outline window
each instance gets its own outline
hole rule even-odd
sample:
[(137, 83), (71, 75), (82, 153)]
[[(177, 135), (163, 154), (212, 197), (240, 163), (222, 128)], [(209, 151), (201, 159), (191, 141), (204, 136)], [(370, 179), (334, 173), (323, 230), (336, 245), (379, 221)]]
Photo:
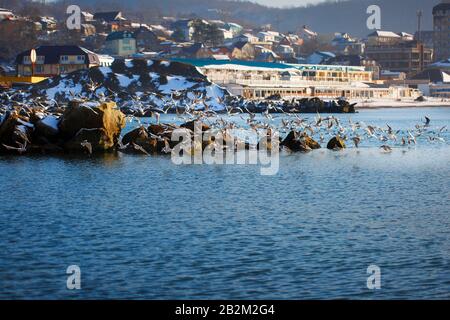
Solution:
[(77, 61), (81, 62), (85, 60), (85, 57), (83, 56), (79, 56), (81, 55), (77, 56)]

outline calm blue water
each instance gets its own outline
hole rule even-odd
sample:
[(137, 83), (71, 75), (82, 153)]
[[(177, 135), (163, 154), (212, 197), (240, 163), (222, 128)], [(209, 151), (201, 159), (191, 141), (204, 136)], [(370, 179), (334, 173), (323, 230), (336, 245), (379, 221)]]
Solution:
[[(0, 298), (62, 299), (101, 298), (166, 299), (301, 299), (352, 298), (360, 299), (391, 298), (450, 299), (450, 138), (447, 131), (445, 144), (421, 141), (414, 147), (395, 147), (392, 153), (381, 153), (378, 142), (368, 142), (363, 148), (334, 152), (322, 149), (306, 154), (281, 154), (279, 174), (272, 176), (260, 176), (259, 166), (212, 166), (204, 165), (176, 166), (165, 156), (146, 157), (126, 155), (93, 157), (0, 157), (0, 193), (2, 197), (0, 209)], [(396, 129), (410, 129), (426, 115), (432, 118), (432, 127), (450, 126), (450, 108), (423, 109), (365, 110), (351, 116), (352, 120), (383, 126), (388, 123)], [(66, 290), (66, 267), (76, 264), (81, 267), (81, 291)], [(375, 291), (368, 290), (366, 268), (374, 263), (382, 269), (382, 289)]]

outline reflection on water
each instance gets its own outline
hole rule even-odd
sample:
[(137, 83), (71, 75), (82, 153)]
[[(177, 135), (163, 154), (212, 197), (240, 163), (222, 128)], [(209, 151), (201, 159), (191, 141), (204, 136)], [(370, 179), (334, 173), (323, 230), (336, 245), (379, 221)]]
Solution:
[[(450, 298), (450, 211), (450, 147), (448, 143), (423, 143), (413, 147), (397, 148), (391, 153), (382, 153), (375, 143), (364, 148), (334, 152), (323, 149), (306, 154), (281, 154), (279, 173), (275, 176), (261, 176), (257, 166), (174, 166), (166, 156), (147, 157), (113, 154), (89, 158), (76, 156), (52, 157), (0, 157), (0, 192), (3, 196), (0, 215), (0, 298), (181, 298), (268, 298), (281, 299), (328, 298)], [(450, 125), (450, 109), (432, 109), (367, 110), (351, 116), (353, 120), (385, 126), (387, 122), (395, 128), (411, 128), (427, 114), (436, 126)], [(82, 272), (82, 291), (66, 290), (66, 267), (73, 264), (80, 265)], [(366, 268), (372, 264), (380, 265), (382, 272), (382, 289), (374, 292), (366, 288)]]

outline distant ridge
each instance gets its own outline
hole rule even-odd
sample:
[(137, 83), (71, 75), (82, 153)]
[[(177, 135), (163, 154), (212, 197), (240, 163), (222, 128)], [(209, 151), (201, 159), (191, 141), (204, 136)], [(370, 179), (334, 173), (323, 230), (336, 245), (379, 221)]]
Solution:
[(80, 4), (87, 9), (91, 8), (100, 11), (119, 9), (129, 14), (138, 13), (137, 16), (144, 18), (158, 13), (165, 15), (195, 15), (211, 19), (234, 20), (238, 22), (245, 22), (255, 25), (272, 24), (273, 28), (283, 31), (294, 31), (303, 25), (307, 25), (319, 33), (346, 32), (362, 37), (367, 36), (370, 32), (366, 26), (367, 15), (366, 10), (369, 5), (379, 5), (382, 10), (382, 30), (404, 31), (414, 33), (417, 27), (416, 10), (423, 10), (423, 30), (432, 30), (432, 8), (441, 0), (352, 0), (337, 2), (333, 1), (313, 6), (292, 8), (269, 8), (255, 3), (244, 1), (200, 0), (130, 0), (125, 3), (114, 0), (75, 0), (71, 2)]

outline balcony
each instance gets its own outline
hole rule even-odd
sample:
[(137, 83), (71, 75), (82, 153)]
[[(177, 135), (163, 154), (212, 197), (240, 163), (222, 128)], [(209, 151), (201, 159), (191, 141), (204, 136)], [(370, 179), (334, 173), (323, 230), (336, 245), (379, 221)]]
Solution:
[(245, 86), (270, 87), (290, 88), (315, 87), (319, 86), (334, 87), (339, 87), (345, 85), (347, 86), (352, 85), (353, 82), (358, 82), (369, 81), (371, 80), (365, 80), (353, 79), (349, 81), (329, 80), (290, 80), (264, 80), (242, 79), (213, 79), (213, 81), (218, 84), (233, 84)]

